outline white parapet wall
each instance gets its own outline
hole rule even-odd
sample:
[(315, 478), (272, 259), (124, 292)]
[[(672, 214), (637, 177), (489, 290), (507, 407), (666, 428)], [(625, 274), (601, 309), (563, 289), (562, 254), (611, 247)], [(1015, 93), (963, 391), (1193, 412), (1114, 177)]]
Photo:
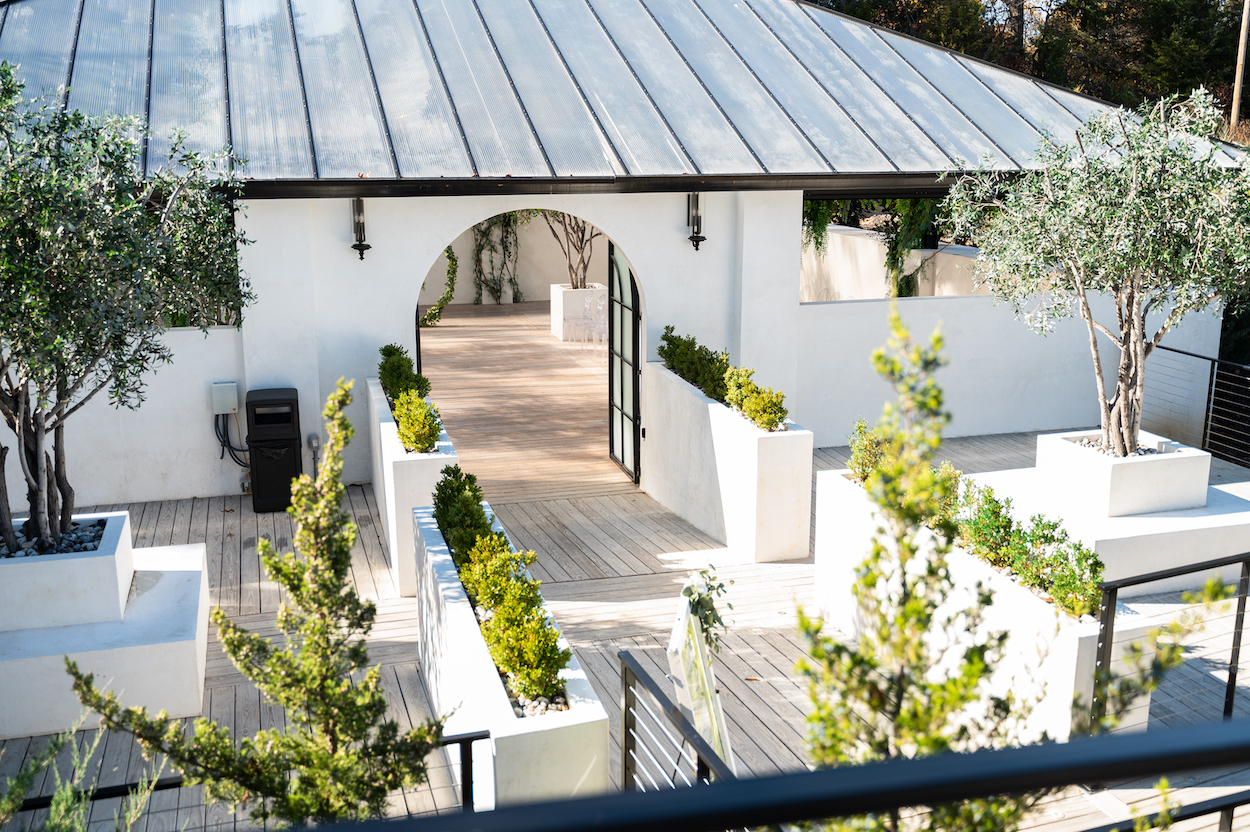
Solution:
[[(994, 595), (984, 619), (983, 632), (1006, 631), (1010, 636), (1002, 659), (986, 690), (999, 696), (1010, 689), (1020, 702), (1036, 701), (1021, 740), (1036, 740), (1044, 732), (1057, 741), (1068, 739), (1083, 710), (1074, 706), (1074, 697), (1087, 706), (1091, 701), (1099, 630), (1098, 621), (1088, 616), (1078, 621), (974, 556), (955, 547), (948, 556), (948, 566), (956, 589), (937, 612), (937, 620), (973, 604), (978, 583)], [(856, 568), (868, 554), (871, 538), (879, 524), (877, 512), (861, 486), (846, 477), (846, 470), (819, 471), (816, 476), (815, 595), (817, 611), (824, 622), (837, 628), (847, 637), (859, 637), (862, 624), (852, 592)], [(1129, 645), (1143, 640), (1151, 628), (1132, 606), (1120, 603), (1116, 615), (1116, 647), (1113, 651), (1113, 671), (1127, 672)], [(1121, 722), (1119, 730), (1144, 729), (1149, 715), (1149, 695), (1135, 701)], [(951, 644), (963, 647), (966, 633), (931, 633), (935, 647)]]
[(431, 504), (433, 492), (444, 467), (458, 464), (459, 458), (447, 433), (443, 430), (434, 451), (427, 453), (411, 453), (405, 450), (398, 436), (398, 429), (384, 392), (378, 379), (367, 379), (367, 392), (369, 403), (370, 447), (372, 467), (372, 482), (379, 511), (383, 517), (392, 576), (401, 598), (416, 595), (417, 586), (412, 527), (408, 519), (412, 508)]
[[(93, 672), (98, 688), (116, 691), (123, 706), (144, 706), (153, 714), (163, 709), (173, 718), (201, 714), (207, 643), (209, 601), (205, 544), (200, 543), (132, 550), (133, 578), (125, 581), (129, 598), (122, 617), (85, 623), (0, 631), (0, 735), (0, 739), (56, 733), (76, 725), (84, 710), (71, 690), (71, 679), (65, 671), (64, 656), (76, 661), (83, 672)], [(7, 561), (0, 561), (0, 584), (8, 584)], [(107, 582), (96, 588), (102, 594), (115, 594), (115, 587)]]
[(641, 488), (656, 500), (709, 535), (724, 541), (735, 558), (747, 562), (766, 562), (804, 558), (809, 554), (813, 434), (791, 421), (787, 430), (769, 433), (730, 408), (710, 398), (658, 362), (646, 362), (642, 369), (642, 397), (646, 437), (642, 447)]
[[(888, 298), (885, 264), (887, 252), (884, 236), (872, 230), (832, 225), (828, 229), (825, 252), (819, 254), (811, 243), (803, 248), (801, 273), (801, 298), (802, 302)], [(974, 264), (980, 250), (968, 246), (946, 245), (939, 249), (915, 249), (910, 252), (904, 263), (904, 274), (920, 269), (917, 281), (917, 295), (922, 296), (945, 296), (987, 294), (988, 288), (974, 286)]]
[[(474, 744), (475, 805), (479, 809), (543, 800), (559, 800), (604, 793), (609, 790), (609, 726), (607, 714), (575, 656), (561, 673), (570, 709), (521, 719), (515, 716), (449, 552), (430, 506), (412, 511), (417, 564), (420, 667), (434, 714), (449, 716), (443, 733), (449, 735), (484, 730), (491, 732), (491, 741)], [(492, 516), (496, 531), (504, 530)], [(561, 637), (560, 646), (568, 649), (568, 642)]]

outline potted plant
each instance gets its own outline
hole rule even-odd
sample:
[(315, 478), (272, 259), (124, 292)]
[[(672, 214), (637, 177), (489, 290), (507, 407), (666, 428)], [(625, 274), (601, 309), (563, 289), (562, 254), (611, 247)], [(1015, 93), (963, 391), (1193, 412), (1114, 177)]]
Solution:
[[(978, 283), (987, 284), (1038, 332), (1049, 332), (1056, 320), (1078, 313), (1087, 326), (1100, 414), (1100, 431), (1064, 439), (1073, 448), (1078, 440), (1104, 453), (1063, 453), (1064, 467), (1073, 482), (1115, 484), (1125, 479), (1104, 469), (1120, 459), (1145, 452), (1163, 461), (1181, 448), (1156, 438), (1143, 444), (1140, 427), (1147, 361), (1166, 334), (1189, 313), (1247, 293), (1250, 270), (1250, 170), (1239, 166), (1213, 137), (1221, 111), (1201, 89), (1188, 99), (1168, 97), (1133, 114), (1117, 111), (1101, 115), (1077, 130), (1075, 144), (1044, 136), (1031, 171), (1022, 175), (984, 169), (957, 178), (941, 209), (956, 237), (970, 236), (982, 251), (976, 267)], [(1205, 495), (1206, 467), (1188, 460), (1175, 468), (1193, 482), (1172, 486), (1180, 493)], [(1154, 504), (1102, 494), (1095, 498), (1100, 505), (1146, 505), (1148, 510), (1189, 507), (1165, 500)], [(1105, 375), (1103, 356), (1107, 341), (1114, 347), (1115, 372)], [(1054, 456), (1039, 443), (1039, 466)]]
[(604, 236), (596, 227), (578, 217), (560, 212), (543, 210), (541, 215), (565, 258), (568, 275), (568, 284), (551, 284), (551, 333), (562, 341), (573, 340), (578, 322), (582, 319), (590, 298), (592, 304), (607, 292), (603, 284), (587, 282), (595, 240)]

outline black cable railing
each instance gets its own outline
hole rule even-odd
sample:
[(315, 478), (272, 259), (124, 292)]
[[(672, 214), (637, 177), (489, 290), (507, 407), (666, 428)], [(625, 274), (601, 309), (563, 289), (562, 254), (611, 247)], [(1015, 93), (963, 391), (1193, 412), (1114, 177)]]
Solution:
[[(489, 739), (490, 734), (488, 730), (443, 736), (441, 743), (442, 747), (457, 745), (459, 750), (461, 777), (461, 813), (474, 813), (474, 792), (472, 742)], [(86, 796), (89, 801), (125, 797), (138, 791), (141, 784), (137, 782), (101, 787), (95, 789)], [(23, 800), (20, 811), (24, 812), (50, 808), (53, 795), (44, 795)], [(152, 787), (153, 792), (184, 787), (184, 777), (172, 776), (158, 779)]]
[(1214, 456), (1241, 465), (1250, 466), (1250, 366), (1161, 345), (1152, 354), (1146, 377), (1146, 389), (1143, 402), (1142, 427), (1182, 443), (1210, 451)]

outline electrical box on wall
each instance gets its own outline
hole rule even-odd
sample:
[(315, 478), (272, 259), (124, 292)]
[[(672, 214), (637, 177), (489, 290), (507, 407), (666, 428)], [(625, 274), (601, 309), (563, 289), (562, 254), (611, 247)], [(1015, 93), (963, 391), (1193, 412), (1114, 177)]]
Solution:
[(212, 383), (212, 406), (214, 415), (234, 414), (238, 412), (238, 390), (237, 383), (231, 382)]

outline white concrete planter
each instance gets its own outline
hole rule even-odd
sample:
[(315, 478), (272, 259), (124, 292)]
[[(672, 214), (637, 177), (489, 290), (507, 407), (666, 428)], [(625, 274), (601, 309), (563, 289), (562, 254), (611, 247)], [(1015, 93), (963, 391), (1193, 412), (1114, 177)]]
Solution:
[[(420, 666), (433, 711), (441, 715), (451, 713), (445, 728), (446, 735), (486, 729), (492, 734), (489, 743), (479, 743), (474, 750), (475, 803), (478, 809), (532, 801), (566, 799), (609, 791), (609, 731), (607, 714), (575, 657), (562, 672), (570, 709), (521, 719), (515, 716), (445, 542), (434, 519), (432, 506), (413, 510), (417, 562)], [(485, 745), (489, 754), (478, 752)]]
[(705, 396), (702, 392), (656, 361), (643, 364), (641, 399), (646, 403), (644, 413), (646, 435), (642, 445), (641, 486), (644, 491), (709, 535), (725, 541), (737, 558), (746, 562), (766, 562), (804, 558), (809, 554), (813, 433), (788, 420), (786, 431), (770, 432), (761, 429), (730, 408)]
[(1064, 491), (1099, 512), (1111, 517), (1198, 508), (1206, 505), (1211, 456), (1208, 452), (1185, 446), (1145, 431), (1140, 432), (1139, 443), (1144, 446), (1158, 448), (1162, 453), (1141, 456), (1113, 457), (1077, 444), (1077, 440), (1100, 437), (1100, 432), (1085, 430), (1041, 435), (1037, 437), (1037, 467), (1040, 473), (1061, 486)]
[[(948, 555), (948, 565), (957, 589), (938, 612), (938, 617), (972, 605), (978, 581), (995, 595), (985, 617), (985, 631), (1008, 631), (1008, 646), (988, 689), (996, 695), (1011, 690), (1020, 698), (1039, 700), (1026, 725), (1024, 739), (1035, 739), (1045, 732), (1053, 739), (1066, 741), (1080, 712), (1073, 705), (1075, 695), (1087, 706), (1091, 699), (1099, 626), (1096, 619), (1075, 620), (976, 557), (956, 548)], [(851, 591), (856, 569), (868, 553), (871, 537), (880, 523), (874, 506), (861, 486), (845, 476), (847, 470), (818, 471), (816, 493), (815, 592), (817, 611), (823, 620), (854, 639), (861, 632), (861, 620)], [(1126, 654), (1129, 643), (1143, 640), (1150, 628), (1132, 607), (1121, 602), (1117, 607), (1113, 671), (1128, 672)], [(1149, 695), (1137, 699), (1117, 730), (1143, 730), (1149, 717)], [(940, 639), (964, 635), (947, 633), (933, 635)]]
[(566, 284), (550, 284), (550, 332), (561, 341), (573, 340), (572, 328), (565, 323), (565, 316), (580, 318), (583, 314), (587, 297), (596, 298), (606, 295), (607, 287), (598, 283), (587, 283), (585, 289), (572, 289)]
[(146, 706), (152, 713), (164, 709), (174, 718), (201, 714), (206, 655), (209, 596), (204, 543), (133, 550), (127, 512), (75, 516), (75, 520), (106, 519), (105, 532), (97, 551), (0, 560), (0, 703), (0, 739), (47, 734), (65, 730), (76, 722), (84, 710), (72, 692), (62, 657), (69, 655), (85, 671), (95, 672), (97, 686), (116, 691), (123, 706)]
[(427, 453), (408, 453), (399, 440), (397, 426), (379, 379), (367, 379), (370, 414), (370, 447), (374, 493), (384, 523), (392, 576), (401, 597), (410, 597), (416, 594), (416, 565), (411, 554), (414, 550), (411, 525), (408, 521), (408, 515), (412, 508), (431, 504), (433, 491), (445, 466), (458, 464), (458, 456), (446, 431), (441, 432), (435, 451)]
[(0, 632), (118, 620), (122, 618), (133, 576), (132, 537), (127, 511), (102, 514), (74, 516), (80, 522), (103, 518), (106, 523), (103, 535), (95, 551), (0, 559)]

